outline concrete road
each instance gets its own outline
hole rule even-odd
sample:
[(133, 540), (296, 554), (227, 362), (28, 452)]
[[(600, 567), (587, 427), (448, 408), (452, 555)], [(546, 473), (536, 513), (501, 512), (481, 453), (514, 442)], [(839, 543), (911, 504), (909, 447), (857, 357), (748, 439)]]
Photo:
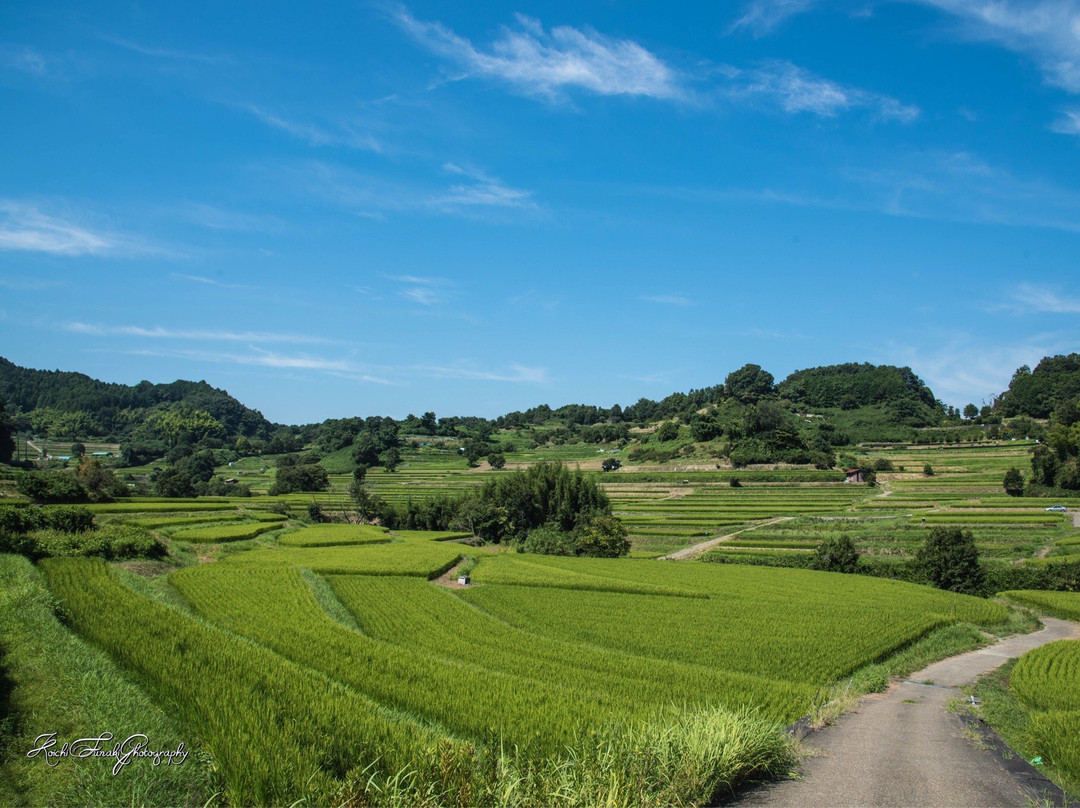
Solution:
[(1038, 783), (1011, 775), (1000, 757), (963, 724), (957, 714), (947, 711), (948, 700), (963, 697), (957, 689), (1030, 649), (1058, 639), (1080, 637), (1080, 625), (1044, 617), (1045, 628), (1037, 633), (1009, 638), (988, 647), (933, 664), (887, 692), (862, 698), (855, 712), (844, 715), (836, 723), (810, 735), (804, 743), (813, 754), (801, 763), (802, 779), (779, 782), (750, 792), (737, 804), (748, 806), (905, 806), (1015, 806), (1025, 808), (1041, 800)]

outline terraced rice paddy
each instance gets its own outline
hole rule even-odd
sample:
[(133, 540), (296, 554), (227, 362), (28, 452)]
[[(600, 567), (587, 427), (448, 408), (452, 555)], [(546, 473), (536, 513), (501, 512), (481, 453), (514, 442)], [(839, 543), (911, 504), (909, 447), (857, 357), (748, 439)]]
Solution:
[[(475, 768), (477, 750), (514, 749), (515, 765), (538, 766), (618, 725), (647, 725), (675, 704), (689, 716), (703, 716), (715, 709), (747, 709), (781, 724), (806, 713), (821, 687), (956, 619), (1000, 624), (1006, 612), (997, 604), (901, 583), (792, 570), (732, 568), (638, 560), (594, 560), (530, 556), (463, 547), (439, 534), (393, 534), (346, 525), (332, 531), (318, 525), (290, 535), (304, 538), (348, 533), (384, 543), (260, 548), (174, 572), (169, 581), (196, 615), (137, 594), (98, 561), (58, 560), (46, 564), (50, 584), (79, 631), (99, 644), (161, 696), (170, 700), (221, 762), (233, 802), (286, 802), (308, 793), (329, 794), (351, 770), (379, 780), (410, 766), (438, 780), (432, 761), (451, 760)], [(477, 559), (473, 587), (450, 589), (431, 581), (454, 565), (467, 551)], [(132, 624), (116, 615), (126, 612), (149, 617)]]

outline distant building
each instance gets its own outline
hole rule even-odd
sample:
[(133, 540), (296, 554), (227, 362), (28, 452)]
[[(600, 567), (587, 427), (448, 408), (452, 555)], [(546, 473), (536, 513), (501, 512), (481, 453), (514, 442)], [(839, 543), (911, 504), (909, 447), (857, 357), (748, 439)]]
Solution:
[(856, 468), (845, 471), (845, 483), (862, 483), (866, 481), (861, 470)]

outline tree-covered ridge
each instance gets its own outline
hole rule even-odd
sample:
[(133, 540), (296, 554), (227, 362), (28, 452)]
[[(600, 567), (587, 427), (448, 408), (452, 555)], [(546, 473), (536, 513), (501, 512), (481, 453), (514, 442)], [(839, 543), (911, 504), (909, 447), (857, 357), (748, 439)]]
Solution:
[(924, 407), (941, 416), (941, 406), (930, 389), (910, 368), (885, 365), (875, 366), (868, 363), (848, 363), (795, 371), (776, 387), (778, 395), (807, 408), (834, 408), (849, 409), (878, 404), (914, 403), (920, 409)]
[(22, 414), (34, 431), (76, 437), (113, 435), (118, 439), (130, 437), (150, 422), (148, 432), (162, 432), (161, 439), (168, 440), (170, 431), (175, 432), (177, 417), (170, 417), (167, 413), (182, 413), (190, 421), (192, 412), (206, 414), (215, 423), (204, 425), (212, 430), (219, 429), (221, 438), (266, 438), (274, 427), (261, 413), (245, 406), (227, 393), (206, 383), (180, 380), (166, 384), (154, 384), (145, 380), (134, 386), (103, 382), (77, 372), (35, 370), (18, 366), (0, 357), (0, 397), (13, 412)]
[(1068, 408), (1080, 399), (1080, 353), (1042, 358), (1033, 371), (1026, 365), (1019, 368), (1013, 376), (1008, 389), (998, 398), (995, 408), (1002, 417), (1025, 415), (1032, 418), (1049, 418), (1055, 410), (1062, 407)]

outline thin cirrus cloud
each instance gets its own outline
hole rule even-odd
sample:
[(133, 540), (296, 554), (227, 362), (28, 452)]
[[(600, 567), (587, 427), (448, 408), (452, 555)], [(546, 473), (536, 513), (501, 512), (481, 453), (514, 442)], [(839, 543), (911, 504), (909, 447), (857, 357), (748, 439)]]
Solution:
[(299, 166), (280, 169), (277, 176), (308, 194), (349, 209), (357, 215), (380, 219), (387, 213), (410, 213), (472, 217), (484, 216), (521, 215), (536, 216), (544, 212), (530, 191), (509, 186), (500, 180), (474, 169), (464, 169), (449, 163), (442, 167), (457, 180), (451, 184), (397, 180), (357, 171), (343, 166), (321, 161), (311, 161)]
[(1073, 109), (1062, 111), (1062, 117), (1050, 125), (1051, 131), (1061, 134), (1080, 136), (1080, 110)]
[(558, 26), (546, 31), (538, 20), (521, 14), (516, 15), (516, 27), (503, 26), (497, 39), (486, 49), (477, 46), (440, 23), (418, 20), (402, 5), (390, 10), (390, 18), (425, 48), (452, 61), (468, 76), (484, 77), (503, 82), (522, 93), (556, 99), (567, 89), (580, 89), (600, 95), (620, 95), (670, 99), (681, 98), (684, 92), (678, 74), (658, 57), (634, 41), (606, 36), (588, 28), (580, 29), (569, 26)]
[(149, 328), (129, 325), (121, 326), (104, 326), (79, 322), (73, 322), (63, 326), (67, 331), (92, 336), (129, 336), (169, 340), (216, 341), (257, 343), (282, 342), (298, 344), (313, 343), (330, 343), (336, 341), (325, 338), (307, 335), (249, 331), (239, 332), (192, 329), (169, 329), (159, 326)]
[(350, 380), (383, 385), (403, 385), (411, 381), (449, 379), (517, 384), (543, 384), (549, 381), (546, 368), (512, 364), (503, 369), (479, 369), (468, 363), (452, 365), (405, 365), (395, 367), (368, 365), (347, 359), (328, 358), (306, 354), (285, 354), (253, 348), (250, 353), (191, 350), (172, 350), (134, 349), (120, 352), (126, 355), (173, 358), (212, 363), (262, 367), (281, 370), (312, 371)]
[(39, 77), (45, 77), (49, 72), (49, 63), (45, 56), (30, 47), (4, 44), (0, 46), (0, 68), (9, 69)]
[(102, 231), (94, 230), (61, 217), (44, 213), (36, 204), (10, 200), (0, 200), (0, 250), (38, 252), (64, 256), (97, 256), (120, 253), (129, 249), (131, 245), (125, 245), (122, 238)]
[(343, 147), (378, 152), (382, 152), (382, 145), (378, 140), (369, 134), (357, 131), (347, 124), (341, 124), (332, 129), (312, 123), (290, 119), (252, 103), (241, 105), (242, 109), (273, 128), (283, 131), (295, 138), (306, 142), (310, 145), (317, 146)]
[(451, 294), (452, 282), (444, 278), (405, 275), (401, 276), (385, 276), (390, 280), (401, 285), (398, 294), (406, 299), (424, 306), (433, 306), (444, 302)]
[[(454, 63), (466, 77), (485, 77), (499, 80), (521, 93), (560, 101), (568, 90), (575, 89), (608, 96), (637, 96), (678, 103), (708, 106), (718, 99), (735, 102), (757, 103), (764, 100), (788, 114), (807, 113), (830, 118), (847, 111), (865, 108), (881, 119), (909, 123), (919, 116), (918, 108), (881, 94), (842, 85), (820, 77), (792, 63), (776, 61), (751, 70), (725, 66), (716, 71), (723, 79), (712, 91), (690, 91), (689, 78), (631, 39), (615, 39), (591, 30), (559, 25), (547, 31), (538, 20), (517, 14), (517, 28), (502, 27), (500, 35), (486, 51), (439, 23), (417, 20), (403, 7), (397, 6), (391, 14), (396, 23), (424, 47)], [(776, 20), (807, 9), (811, 2), (778, 4), (776, 10), (764, 4), (746, 19)]]
[(825, 118), (835, 117), (841, 113), (857, 109), (867, 110), (879, 119), (910, 123), (919, 118), (920, 110), (916, 106), (905, 104), (889, 96), (839, 84), (789, 62), (777, 60), (752, 69), (743, 69), (727, 66), (722, 71), (729, 83), (720, 93), (732, 99), (742, 99), (751, 104), (759, 102), (778, 107), (783, 111), (791, 114), (808, 113)]
[(756, 36), (761, 36), (770, 32), (785, 20), (790, 17), (808, 10), (813, 6), (815, 0), (756, 0), (746, 5), (742, 15), (729, 27), (729, 32), (741, 29), (748, 29)]
[(1013, 295), (1011, 301), (1004, 306), (1019, 313), (1031, 313), (1076, 314), (1080, 313), (1080, 298), (1070, 296), (1063, 294), (1060, 288), (1054, 288), (1029, 284), (1021, 284)]
[(965, 21), (964, 34), (973, 38), (997, 42), (1009, 49), (1030, 57), (1038, 64), (1047, 81), (1072, 93), (1080, 93), (1080, 2), (1076, 0), (915, 0), (921, 4), (937, 8)]
[(693, 302), (687, 297), (680, 295), (651, 295), (649, 296), (640, 296), (640, 300), (647, 302), (664, 305), (671, 305), (684, 307), (693, 305)]
[[(958, 33), (963, 38), (993, 42), (1030, 58), (1038, 65), (1048, 83), (1058, 86), (1072, 93), (1080, 93), (1080, 0), (905, 0), (909, 4), (933, 8), (954, 17), (962, 23)], [(746, 28), (758, 36), (767, 34), (788, 18), (824, 4), (817, 0), (752, 0), (743, 6), (743, 12), (729, 30)]]

